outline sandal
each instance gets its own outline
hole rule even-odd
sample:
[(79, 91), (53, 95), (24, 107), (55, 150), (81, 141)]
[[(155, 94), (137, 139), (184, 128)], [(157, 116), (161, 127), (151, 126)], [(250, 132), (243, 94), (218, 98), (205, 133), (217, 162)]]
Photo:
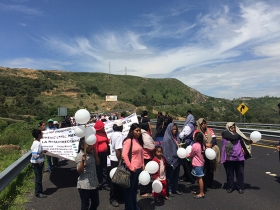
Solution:
[(149, 197), (153, 196), (149, 193), (145, 193), (147, 194), (140, 195), (140, 197)]
[(167, 196), (165, 196), (164, 199), (166, 200), (170, 200), (172, 199)]
[(194, 198), (197, 199), (204, 198), (204, 195), (195, 195)]

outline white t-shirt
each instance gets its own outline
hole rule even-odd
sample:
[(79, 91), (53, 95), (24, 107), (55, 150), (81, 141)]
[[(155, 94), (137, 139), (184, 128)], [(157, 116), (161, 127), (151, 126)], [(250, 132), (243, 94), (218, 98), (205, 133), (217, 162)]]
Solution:
[(117, 157), (116, 156), (116, 151), (114, 150), (118, 149), (122, 149), (123, 140), (124, 138), (121, 132), (117, 131), (114, 131), (112, 135), (111, 136), (110, 140), (111, 148), (110, 146), (111, 151), (110, 160), (113, 161), (118, 161)]
[(32, 155), (30, 161), (32, 163), (39, 163), (44, 162), (43, 149), (42, 145), (40, 141), (34, 140), (32, 145), (31, 147)]

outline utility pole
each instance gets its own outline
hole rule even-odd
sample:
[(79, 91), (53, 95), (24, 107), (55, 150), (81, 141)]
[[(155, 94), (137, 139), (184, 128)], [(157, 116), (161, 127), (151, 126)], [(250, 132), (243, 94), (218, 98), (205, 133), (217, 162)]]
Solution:
[(109, 64), (109, 74), (111, 74), (111, 70), (110, 61)]
[(127, 68), (125, 66), (125, 75), (127, 75)]

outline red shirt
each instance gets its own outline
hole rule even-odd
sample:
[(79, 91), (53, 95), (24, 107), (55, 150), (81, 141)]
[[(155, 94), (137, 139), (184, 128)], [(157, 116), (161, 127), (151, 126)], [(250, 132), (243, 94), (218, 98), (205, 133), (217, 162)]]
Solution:
[(106, 133), (96, 133), (97, 142), (96, 145), (97, 143), (96, 147), (98, 151), (98, 153), (105, 152), (107, 152), (107, 144), (109, 144), (109, 140)]

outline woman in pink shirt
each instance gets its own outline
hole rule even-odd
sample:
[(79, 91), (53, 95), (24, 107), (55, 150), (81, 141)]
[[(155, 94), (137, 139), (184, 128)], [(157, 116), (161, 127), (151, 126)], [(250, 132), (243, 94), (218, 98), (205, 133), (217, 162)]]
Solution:
[(136, 123), (133, 123), (130, 128), (129, 132), (123, 143), (123, 149), (122, 154), (124, 161), (125, 164), (130, 171), (131, 172), (130, 179), (130, 187), (125, 189), (125, 193), (124, 197), (125, 201), (125, 209), (128, 210), (138, 210), (140, 209), (137, 203), (136, 196), (137, 198), (138, 178), (140, 173), (144, 167), (143, 142), (140, 125)]
[(204, 185), (203, 180), (204, 172), (203, 174), (204, 164), (204, 152), (205, 148), (203, 143), (204, 141), (203, 134), (200, 132), (196, 132), (194, 138), (195, 143), (192, 145), (192, 149), (189, 155), (187, 155), (187, 158), (192, 158), (192, 167), (193, 165), (192, 175), (198, 178), (198, 181), (199, 189), (195, 194), (194, 198), (204, 198)]

